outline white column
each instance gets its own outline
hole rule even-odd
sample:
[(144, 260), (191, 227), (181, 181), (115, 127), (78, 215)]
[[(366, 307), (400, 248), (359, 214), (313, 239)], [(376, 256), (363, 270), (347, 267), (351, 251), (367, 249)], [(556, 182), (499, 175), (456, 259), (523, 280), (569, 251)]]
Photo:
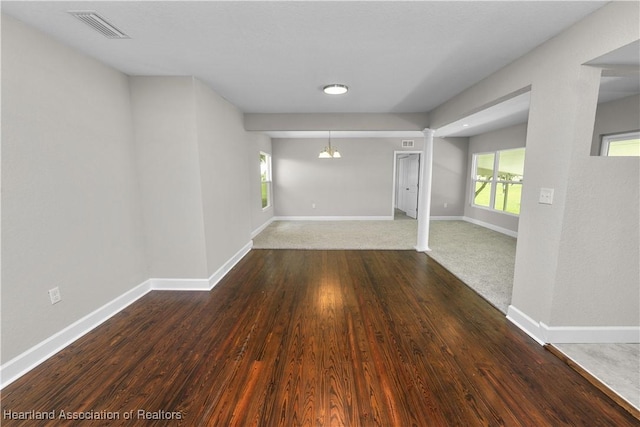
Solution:
[(433, 140), (434, 130), (428, 128), (423, 130), (424, 138), (424, 143), (422, 157), (420, 174), (421, 178), (421, 185), (419, 189), (418, 208), (418, 227), (417, 244), (415, 248), (418, 252), (431, 251), (428, 245), (429, 241), (429, 229), (430, 215), (432, 180), (433, 150)]

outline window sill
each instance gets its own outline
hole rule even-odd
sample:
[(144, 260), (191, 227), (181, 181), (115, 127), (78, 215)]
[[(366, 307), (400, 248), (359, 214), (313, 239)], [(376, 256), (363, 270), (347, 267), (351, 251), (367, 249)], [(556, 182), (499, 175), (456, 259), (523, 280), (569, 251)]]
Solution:
[(494, 209), (484, 206), (482, 206), (476, 205), (472, 203), (469, 205), (473, 208), (480, 209), (486, 211), (518, 218), (519, 218), (519, 214), (516, 214), (504, 211)]

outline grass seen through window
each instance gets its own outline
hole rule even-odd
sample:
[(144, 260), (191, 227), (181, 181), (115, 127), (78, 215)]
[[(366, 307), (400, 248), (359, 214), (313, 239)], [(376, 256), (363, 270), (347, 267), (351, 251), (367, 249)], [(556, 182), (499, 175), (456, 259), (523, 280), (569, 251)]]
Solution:
[(520, 211), (521, 198), (524, 169), (524, 162), (525, 148), (505, 150), (489, 153), (473, 154), (473, 169), (474, 192), (472, 204), (476, 206), (518, 215)]
[(263, 209), (265, 209), (271, 206), (271, 185), (272, 181), (271, 164), (271, 157), (269, 154), (261, 152), (260, 155), (260, 163), (261, 185), (261, 205)]

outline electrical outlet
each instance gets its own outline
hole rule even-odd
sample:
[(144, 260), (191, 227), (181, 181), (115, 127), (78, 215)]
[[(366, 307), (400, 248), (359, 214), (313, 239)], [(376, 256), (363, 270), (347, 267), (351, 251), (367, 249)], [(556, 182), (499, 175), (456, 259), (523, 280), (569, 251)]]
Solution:
[(448, 203), (446, 202), (444, 202), (443, 207), (446, 208), (448, 207)]
[(48, 291), (51, 302), (51, 304), (55, 304), (61, 301), (61, 296), (60, 291), (58, 287), (54, 287), (56, 288), (51, 289)]
[(316, 208), (316, 204), (314, 203), (313, 202), (311, 206), (313, 210), (314, 209)]

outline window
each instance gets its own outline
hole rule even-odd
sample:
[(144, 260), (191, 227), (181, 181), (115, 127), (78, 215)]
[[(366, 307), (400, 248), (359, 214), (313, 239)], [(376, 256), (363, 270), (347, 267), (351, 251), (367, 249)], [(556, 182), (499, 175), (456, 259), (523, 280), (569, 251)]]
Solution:
[(520, 207), (523, 178), (525, 151), (524, 147), (518, 149), (504, 150), (487, 153), (478, 153), (473, 155), (473, 192), (472, 206), (480, 207), (516, 215), (520, 214)]
[(271, 187), (272, 182), (271, 165), (271, 155), (260, 151), (260, 164), (261, 186), (261, 205), (263, 209), (266, 209), (272, 205)]
[(602, 137), (601, 152), (601, 156), (640, 156), (640, 131), (633, 132), (629, 132), (606, 135)]

